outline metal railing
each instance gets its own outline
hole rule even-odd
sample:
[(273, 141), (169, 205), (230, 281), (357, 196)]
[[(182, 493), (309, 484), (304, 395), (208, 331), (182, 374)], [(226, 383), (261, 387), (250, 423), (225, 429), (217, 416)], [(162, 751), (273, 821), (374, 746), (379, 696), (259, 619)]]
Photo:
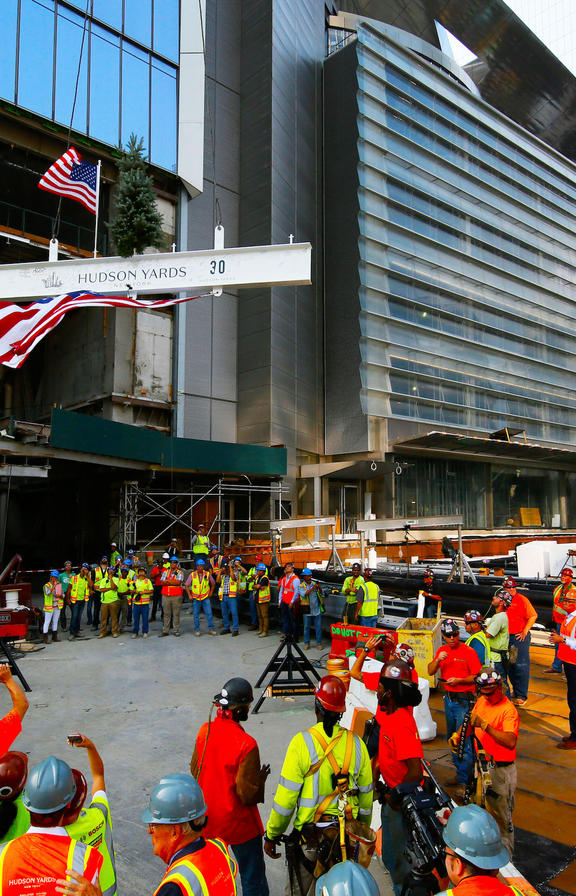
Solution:
[[(31, 237), (37, 236), (47, 239), (51, 238), (54, 225), (55, 217), (51, 216), (4, 201), (0, 201), (0, 225)], [(93, 250), (94, 230), (65, 220), (61, 217), (58, 238), (61, 243), (87, 251)], [(98, 249), (105, 256), (107, 249), (107, 233), (99, 233), (98, 240)]]

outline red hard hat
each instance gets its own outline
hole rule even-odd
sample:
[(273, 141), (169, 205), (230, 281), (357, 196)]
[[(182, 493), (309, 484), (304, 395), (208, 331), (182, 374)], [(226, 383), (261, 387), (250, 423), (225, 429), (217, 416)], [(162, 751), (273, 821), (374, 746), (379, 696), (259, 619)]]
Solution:
[(383, 667), (380, 674), (380, 680), (387, 679), (402, 681), (412, 683), (413, 679), (411, 669), (409, 664), (398, 659), (393, 659)]
[(16, 751), (10, 751), (0, 758), (0, 801), (9, 800), (14, 800), (22, 791), (26, 782), (28, 766), (28, 757), (23, 753)]
[(474, 609), (466, 612), (464, 618), (465, 624), (476, 623), (483, 623), (483, 617), (480, 611)]
[(66, 808), (63, 825), (71, 824), (76, 818), (78, 812), (84, 804), (87, 794), (87, 782), (83, 773), (75, 768), (71, 769), (76, 789), (72, 799)]
[(516, 580), (512, 577), (511, 576), (507, 577), (502, 586), (506, 589), (511, 588), (515, 588), (517, 583), (516, 584)]
[(414, 667), (414, 660), (415, 656), (413, 648), (409, 644), (401, 643), (395, 649), (393, 654), (394, 658), (406, 663), (411, 667)]
[(564, 576), (566, 575), (570, 577), (571, 578), (573, 577), (573, 573), (572, 569), (568, 568), (565, 568), (561, 570), (560, 576)]
[(345, 685), (338, 677), (331, 675), (327, 675), (322, 678), (315, 692), (315, 696), (324, 708), (332, 712), (341, 713), (345, 712), (346, 690)]

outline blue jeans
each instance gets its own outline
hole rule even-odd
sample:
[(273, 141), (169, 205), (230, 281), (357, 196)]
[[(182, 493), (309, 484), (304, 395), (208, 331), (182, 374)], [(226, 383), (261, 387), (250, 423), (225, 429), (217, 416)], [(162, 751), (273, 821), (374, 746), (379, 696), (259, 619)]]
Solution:
[(222, 617), (224, 629), (230, 629), (230, 615), (232, 620), (232, 631), (238, 631), (239, 625), (237, 602), (237, 597), (222, 597), (221, 601)]
[(147, 635), (149, 628), (149, 615), (150, 605), (148, 604), (141, 605), (133, 604), (133, 626), (132, 630), (133, 634), (138, 634), (140, 620), (142, 620), (142, 633)]
[(192, 604), (194, 619), (194, 627), (195, 631), (199, 631), (200, 627), (200, 610), (203, 609), (207, 622), (209, 630), (213, 630), (214, 626), (210, 598), (206, 597), (201, 600), (194, 598), (193, 597)]
[(381, 809), (381, 823), (382, 843), (381, 850), (382, 862), (390, 874), (396, 896), (400, 896), (405, 878), (410, 869), (407, 860), (404, 855), (404, 851), (407, 841), (407, 834), (402, 812), (394, 810), (385, 802)]
[(71, 635), (75, 635), (79, 633), (80, 626), (84, 607), (84, 600), (78, 600), (73, 604), (71, 606), (71, 615), (69, 631)]
[(282, 601), (280, 605), (281, 609), (282, 631), (286, 637), (291, 636), (295, 639), (297, 638), (297, 625), (292, 606)]
[(92, 593), (88, 600), (87, 615), (87, 621), (92, 627), (97, 628), (99, 627), (100, 618), (101, 598), (100, 593)]
[(371, 627), (376, 627), (377, 621), (377, 616), (373, 616), (367, 617), (359, 616), (357, 621), (358, 625), (362, 626)]
[(257, 597), (255, 592), (248, 592), (249, 605), (250, 617), (250, 624), (258, 626), (257, 601)]
[[(552, 668), (559, 673), (563, 672), (562, 663), (557, 657), (559, 644), (556, 644), (555, 647), (554, 659), (552, 664)], [(555, 630), (558, 635), (560, 633), (561, 623), (555, 623)]]
[(506, 696), (510, 699), (510, 689), (508, 684), (507, 675), (507, 667), (500, 661), (494, 661), (494, 667), (497, 672), (501, 675), (502, 679), (503, 686), (503, 690)]
[(313, 619), (315, 628), (316, 640), (317, 645), (320, 646), (322, 641), (322, 619), (321, 614), (313, 615), (307, 613), (304, 617), (304, 643), (309, 646), (310, 642), (311, 626)]
[(514, 646), (518, 648), (518, 653), (516, 663), (510, 664), (508, 673), (510, 681), (515, 697), (521, 699), (527, 699), (530, 673), (530, 658), (529, 654), (531, 639), (530, 632), (523, 641), (519, 640), (516, 635), (510, 635), (509, 642), (509, 650)]
[(244, 843), (230, 846), (237, 861), (241, 880), (243, 896), (269, 896), (269, 888), (266, 876), (263, 848), (263, 840), (260, 835)]
[[(444, 706), (447, 730), (447, 738), (449, 739), (454, 732), (458, 731), (461, 726), (463, 719), (471, 704), (466, 701), (454, 700), (448, 692), (444, 696)], [(463, 758), (460, 761), (455, 753), (451, 754), (452, 761), (456, 769), (458, 780), (464, 784), (468, 783), (470, 777), (472, 772), (473, 761), (472, 746), (469, 736), (466, 740)]]

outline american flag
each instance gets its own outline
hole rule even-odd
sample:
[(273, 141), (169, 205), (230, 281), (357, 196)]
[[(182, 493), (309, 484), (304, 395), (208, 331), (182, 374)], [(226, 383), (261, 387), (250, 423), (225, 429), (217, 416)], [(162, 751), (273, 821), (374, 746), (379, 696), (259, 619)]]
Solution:
[(29, 354), (46, 335), (57, 326), (68, 311), (91, 307), (124, 307), (147, 310), (163, 308), (202, 297), (192, 296), (149, 301), (127, 296), (105, 296), (83, 291), (44, 299), (25, 306), (0, 301), (0, 363), (8, 367), (15, 368), (21, 367)]
[(92, 213), (96, 215), (97, 209), (98, 177), (98, 166), (82, 161), (81, 157), (74, 147), (70, 147), (45, 173), (38, 184), (39, 188), (60, 195), (66, 196), (80, 202)]

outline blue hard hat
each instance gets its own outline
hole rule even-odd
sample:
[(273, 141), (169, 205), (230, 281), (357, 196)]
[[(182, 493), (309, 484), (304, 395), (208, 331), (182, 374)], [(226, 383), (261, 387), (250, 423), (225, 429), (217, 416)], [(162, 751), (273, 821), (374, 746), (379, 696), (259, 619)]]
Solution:
[(211, 546), (211, 550), (218, 550), (218, 549), (217, 545), (213, 544)]
[(83, 569), (90, 569), (90, 565), (87, 563), (83, 563), (82, 566)]
[(476, 867), (485, 870), (497, 870), (509, 862), (510, 858), (508, 851), (503, 844), (501, 834), (497, 823), (487, 811), (476, 805), (471, 804), (457, 807), (453, 810), (443, 831), (443, 839), (446, 845), (453, 850), (456, 854)]
[(50, 573), (50, 577), (56, 577), (58, 578), (60, 574), (58, 570), (52, 570)]
[(266, 567), (264, 563), (259, 563), (256, 567), (257, 570), (266, 570)]
[(131, 566), (132, 564), (132, 560), (128, 558), (124, 560), (123, 563), (126, 566)]
[(179, 562), (179, 561), (178, 557), (175, 554), (170, 556), (170, 562)]
[(242, 562), (242, 558), (240, 556), (236, 556), (234, 559), (234, 562), (238, 561)]
[(133, 555), (134, 554), (134, 550), (130, 549), (127, 553), (130, 555)]
[(62, 760), (51, 756), (34, 767), (28, 777), (22, 800), (25, 807), (31, 812), (42, 814), (50, 814), (65, 808), (70, 802), (76, 791), (76, 786), (71, 768)]
[(200, 559), (196, 560), (196, 566), (205, 566), (205, 562), (203, 559)]
[(304, 568), (301, 573), (303, 576), (310, 575), (310, 576), (312, 575), (312, 571), (308, 568)]
[(105, 555), (104, 554), (101, 558), (101, 561), (108, 561), (108, 557)]
[(142, 821), (151, 824), (176, 824), (194, 820), (200, 818), (206, 814), (207, 808), (201, 788), (192, 776), (184, 774), (170, 774), (163, 777), (156, 786), (151, 795), (148, 808), (141, 815)]
[(317, 880), (315, 890), (315, 896), (379, 896), (378, 886), (374, 878), (367, 869), (352, 861), (348, 860), (335, 865), (326, 873), (320, 876)]

